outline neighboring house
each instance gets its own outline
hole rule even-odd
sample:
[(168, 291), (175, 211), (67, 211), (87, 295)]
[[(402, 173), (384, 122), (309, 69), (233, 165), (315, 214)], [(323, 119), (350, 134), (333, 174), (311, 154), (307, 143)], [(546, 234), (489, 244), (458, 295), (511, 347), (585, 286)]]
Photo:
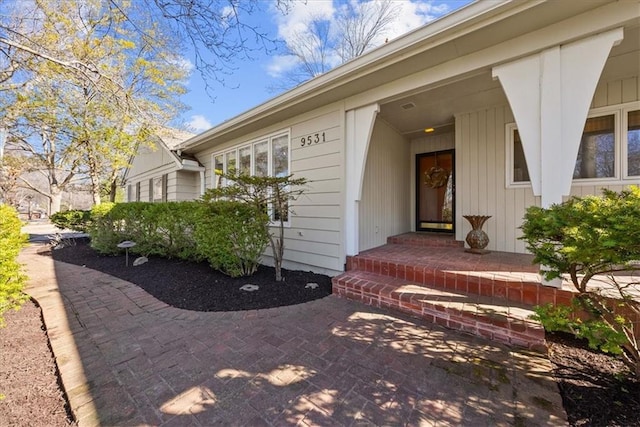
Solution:
[[(127, 185), (142, 187), (131, 199), (147, 200), (152, 178), (167, 174), (166, 200), (197, 198), (204, 188), (219, 185), (213, 170), (234, 168), (255, 174), (292, 175), (309, 179), (308, 192), (293, 204), (286, 232), (285, 266), (335, 274), (344, 270), (346, 257), (386, 243), (387, 237), (410, 231), (435, 231), (454, 234), (461, 241), (471, 228), (462, 215), (481, 214), (493, 216), (484, 227), (490, 238), (489, 250), (525, 253), (518, 230), (528, 205), (550, 206), (572, 195), (599, 194), (602, 188), (617, 190), (640, 182), (640, 0), (478, 1), (384, 45), (166, 151), (162, 161), (148, 153), (140, 153), (127, 177)], [(195, 164), (187, 169), (176, 153), (193, 156), (205, 171)]]
[(204, 168), (195, 157), (175, 148), (182, 142), (194, 136), (193, 134), (173, 129), (167, 129), (157, 136), (152, 146), (140, 146), (132, 161), (131, 166), (126, 170), (123, 180), (128, 201), (142, 201), (157, 202), (191, 200), (199, 197), (204, 190)]

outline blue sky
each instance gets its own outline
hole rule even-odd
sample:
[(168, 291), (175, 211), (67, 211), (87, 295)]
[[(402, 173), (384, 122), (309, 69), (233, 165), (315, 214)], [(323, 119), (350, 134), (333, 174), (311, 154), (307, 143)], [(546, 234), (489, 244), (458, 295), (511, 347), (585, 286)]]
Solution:
[[(212, 100), (205, 92), (205, 86), (198, 71), (194, 70), (187, 85), (189, 92), (181, 100), (192, 108), (182, 115), (182, 120), (192, 131), (199, 133), (256, 106), (281, 93), (272, 89), (280, 77), (293, 63), (291, 58), (277, 53), (267, 54), (262, 52), (254, 54), (254, 60), (239, 61), (234, 64), (236, 68), (232, 75), (225, 77), (226, 86), (216, 82), (210, 83), (215, 100)], [(283, 15), (272, 7), (263, 7), (261, 11), (250, 17), (251, 21), (272, 36), (285, 42), (306, 29), (305, 22), (312, 16), (321, 16), (331, 19), (340, 3), (345, 1), (360, 2), (365, 0), (308, 0), (304, 2), (296, 2), (288, 15)], [(397, 11), (397, 18), (384, 35), (380, 35), (377, 44), (381, 44), (386, 38), (390, 40), (470, 3), (473, 0), (393, 0), (393, 6)]]

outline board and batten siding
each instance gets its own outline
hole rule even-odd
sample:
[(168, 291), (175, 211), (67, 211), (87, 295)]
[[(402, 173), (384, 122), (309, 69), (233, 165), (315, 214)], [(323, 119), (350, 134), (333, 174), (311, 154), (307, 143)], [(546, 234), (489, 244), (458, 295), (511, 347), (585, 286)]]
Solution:
[[(517, 238), (522, 235), (519, 229), (527, 207), (534, 205), (540, 206), (540, 197), (534, 196), (531, 187), (506, 188), (506, 125), (515, 121), (509, 106), (504, 105), (456, 115), (456, 219), (456, 240), (463, 240), (471, 228), (462, 215), (473, 214), (492, 215), (483, 228), (490, 238), (488, 249), (509, 252), (526, 252), (524, 243)], [(592, 104), (592, 108), (611, 106), (640, 100), (640, 91), (638, 87), (638, 77), (599, 83)], [(617, 181), (611, 184), (600, 182), (592, 183), (574, 183), (571, 188), (571, 195), (581, 196), (601, 193), (602, 187), (617, 191), (624, 188), (625, 184), (638, 184), (638, 182), (624, 182)]]
[(409, 154), (409, 144), (406, 139), (381, 119), (376, 119), (368, 151), (365, 168), (362, 195), (359, 205), (359, 250), (361, 251), (386, 244), (387, 237), (410, 231), (410, 175), (406, 166), (406, 160)]
[(411, 231), (416, 231), (416, 225), (416, 155), (420, 154), (455, 149), (455, 134), (452, 127), (451, 132), (421, 136), (420, 138), (412, 139), (410, 146), (410, 157), (409, 161), (410, 179), (410, 217)]

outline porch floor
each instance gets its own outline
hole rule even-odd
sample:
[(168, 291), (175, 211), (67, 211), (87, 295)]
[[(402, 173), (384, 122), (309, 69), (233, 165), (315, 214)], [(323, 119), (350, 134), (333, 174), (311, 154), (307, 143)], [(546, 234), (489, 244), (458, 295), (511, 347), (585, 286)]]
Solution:
[(347, 259), (347, 271), (333, 279), (334, 294), (370, 305), (404, 312), (450, 328), (464, 331), (505, 343), (540, 350), (545, 349), (544, 332), (540, 324), (529, 319), (534, 305), (550, 303), (568, 303), (572, 297), (572, 292), (541, 285), (537, 265), (532, 265), (532, 255), (498, 252), (479, 255), (465, 252), (463, 242), (455, 241), (453, 236), (434, 233), (407, 233), (402, 235), (390, 237), (386, 245), (365, 251)]

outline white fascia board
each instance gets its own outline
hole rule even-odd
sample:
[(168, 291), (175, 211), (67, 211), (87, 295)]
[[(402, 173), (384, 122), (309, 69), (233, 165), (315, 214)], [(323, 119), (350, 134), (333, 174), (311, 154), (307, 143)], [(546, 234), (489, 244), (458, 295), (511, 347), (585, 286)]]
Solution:
[(392, 99), (399, 95), (423, 88), (433, 88), (454, 82), (490, 69), (498, 65), (519, 59), (555, 46), (572, 42), (607, 31), (620, 26), (630, 19), (638, 19), (636, 12), (639, 3), (635, 1), (615, 2), (525, 34), (473, 53), (449, 61), (411, 75), (398, 79), (352, 97), (346, 100), (344, 107), (348, 110), (376, 101)]
[(244, 125), (260, 119), (281, 109), (301, 102), (379, 69), (393, 64), (415, 54), (467, 34), (492, 23), (536, 6), (547, 0), (534, 0), (526, 2), (511, 0), (502, 0), (498, 1), (486, 0), (472, 3), (452, 13), (430, 23), (373, 50), (272, 99), (213, 128), (183, 142), (176, 148), (191, 149)]

